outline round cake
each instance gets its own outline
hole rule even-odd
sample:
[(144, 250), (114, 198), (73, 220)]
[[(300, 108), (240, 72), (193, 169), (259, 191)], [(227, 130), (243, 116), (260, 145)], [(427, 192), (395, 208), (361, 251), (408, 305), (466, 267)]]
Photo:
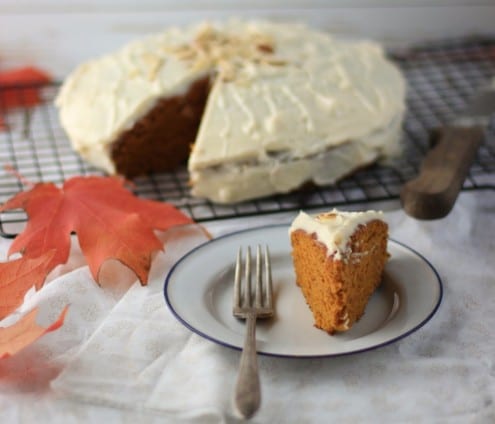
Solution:
[(185, 28), (172, 28), (162, 33), (131, 43), (118, 51), (80, 65), (65, 81), (56, 101), (62, 123), (74, 147), (87, 161), (111, 174), (120, 174), (129, 178), (154, 172), (170, 171), (187, 161), (192, 195), (207, 198), (215, 202), (228, 203), (291, 191), (309, 182), (319, 185), (330, 184), (358, 168), (398, 152), (405, 101), (405, 83), (398, 68), (386, 58), (382, 48), (374, 42), (338, 40), (325, 33), (297, 24), (234, 20), (221, 23), (205, 23)]

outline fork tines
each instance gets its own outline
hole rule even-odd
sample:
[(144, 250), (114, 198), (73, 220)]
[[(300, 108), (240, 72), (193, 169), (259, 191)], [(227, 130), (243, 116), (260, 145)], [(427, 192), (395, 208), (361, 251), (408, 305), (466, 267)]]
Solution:
[(258, 245), (256, 251), (256, 276), (254, 288), (254, 303), (253, 300), (253, 291), (251, 275), (252, 262), (251, 253), (251, 248), (248, 246), (243, 271), (242, 262), (242, 247), (238, 250), (235, 270), (234, 285), (234, 315), (240, 318), (245, 318), (248, 313), (255, 313), (258, 318), (273, 316), (273, 301), (271, 267), (268, 247), (265, 246), (262, 265), (261, 245)]

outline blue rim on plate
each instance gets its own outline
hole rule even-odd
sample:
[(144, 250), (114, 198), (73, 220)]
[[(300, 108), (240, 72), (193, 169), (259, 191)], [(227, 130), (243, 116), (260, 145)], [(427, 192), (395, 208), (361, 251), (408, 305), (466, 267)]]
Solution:
[(335, 336), (331, 336), (313, 327), (311, 313), (296, 285), (290, 254), (290, 242), (287, 234), (288, 224), (279, 224), (258, 227), (229, 233), (202, 244), (191, 250), (174, 264), (165, 279), (164, 294), (167, 305), (176, 319), (193, 332), (204, 338), (220, 345), (238, 350), (242, 349), (245, 330), (244, 323), (234, 318), (231, 312), (231, 293), (235, 257), (238, 247), (268, 242), (271, 254), (277, 312), (274, 321), (259, 321), (257, 332), (258, 353), (270, 356), (292, 358), (308, 358), (333, 357), (364, 352), (386, 346), (408, 336), (419, 329), (431, 319), (438, 309), (443, 296), (442, 282), (438, 273), (430, 262), (420, 253), (403, 243), (390, 239), (388, 248), (393, 256), (387, 265), (383, 284), (371, 298), (364, 315), (349, 331)]

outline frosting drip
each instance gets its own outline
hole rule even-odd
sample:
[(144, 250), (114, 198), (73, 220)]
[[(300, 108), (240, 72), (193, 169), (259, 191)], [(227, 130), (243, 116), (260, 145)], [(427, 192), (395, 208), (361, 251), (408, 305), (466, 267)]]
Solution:
[(348, 246), (351, 237), (359, 226), (367, 223), (373, 220), (383, 220), (383, 213), (379, 211), (349, 212), (344, 212), (333, 209), (332, 211), (312, 216), (301, 211), (295, 219), (289, 229), (289, 234), (298, 230), (302, 230), (309, 234), (315, 234), (318, 241), (325, 245), (329, 256), (333, 255), (335, 259), (340, 260), (348, 258), (351, 253)]
[[(337, 40), (326, 34), (311, 30), (303, 26), (262, 22), (244, 24), (254, 28), (272, 41), (274, 55), (284, 63), (280, 67), (250, 61), (249, 65), (239, 69), (236, 80), (228, 81), (217, 79), (214, 83), (194, 148), (189, 161), (189, 171), (198, 171), (223, 164), (250, 161), (262, 164), (275, 152), (288, 152), (293, 159), (305, 158), (352, 140), (359, 139), (393, 125), (393, 121), (401, 121), (404, 112), (405, 86), (404, 80), (395, 66), (385, 58), (383, 51), (377, 44), (368, 41), (352, 42)], [(214, 100), (218, 97), (222, 97), (232, 125), (227, 136), (224, 131), (219, 135), (219, 129), (224, 125), (224, 111), (216, 107)], [(385, 152), (398, 151), (398, 137), (379, 141)]]

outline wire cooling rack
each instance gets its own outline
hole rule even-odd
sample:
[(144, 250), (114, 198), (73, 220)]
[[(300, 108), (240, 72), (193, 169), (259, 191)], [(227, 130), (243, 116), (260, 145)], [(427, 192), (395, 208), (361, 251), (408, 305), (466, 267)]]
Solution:
[[(398, 199), (402, 184), (417, 174), (421, 160), (428, 148), (429, 132), (457, 115), (464, 107), (468, 99), (480, 88), (488, 84), (495, 75), (495, 39), (474, 39), (451, 40), (390, 52), (391, 58), (401, 67), (408, 82), (408, 110), (404, 126), (404, 155), (389, 166), (373, 165), (331, 186), (312, 188), (228, 206), (214, 204), (206, 200), (190, 197), (187, 171), (184, 167), (173, 173), (157, 174), (135, 180), (135, 193), (141, 197), (170, 202), (199, 222), (304, 209), (310, 209)], [(59, 123), (57, 112), (53, 103), (60, 85), (55, 84), (43, 87), (42, 94), (45, 102), (33, 108), (23, 107), (7, 111), (2, 103), (2, 94), (0, 86), (0, 116), (5, 124), (0, 133), (0, 204), (25, 188), (14, 173), (2, 168), (6, 166), (16, 169), (18, 173), (31, 182), (53, 182), (59, 184), (70, 177), (78, 175), (102, 175), (99, 171), (84, 162), (72, 149), (69, 141)], [(495, 189), (495, 130), (492, 122), (462, 190)], [(0, 214), (0, 235), (13, 236), (7, 229), (9, 225), (26, 221), (24, 212), (15, 211)], [(21, 102), (25, 87), (15, 90)]]

